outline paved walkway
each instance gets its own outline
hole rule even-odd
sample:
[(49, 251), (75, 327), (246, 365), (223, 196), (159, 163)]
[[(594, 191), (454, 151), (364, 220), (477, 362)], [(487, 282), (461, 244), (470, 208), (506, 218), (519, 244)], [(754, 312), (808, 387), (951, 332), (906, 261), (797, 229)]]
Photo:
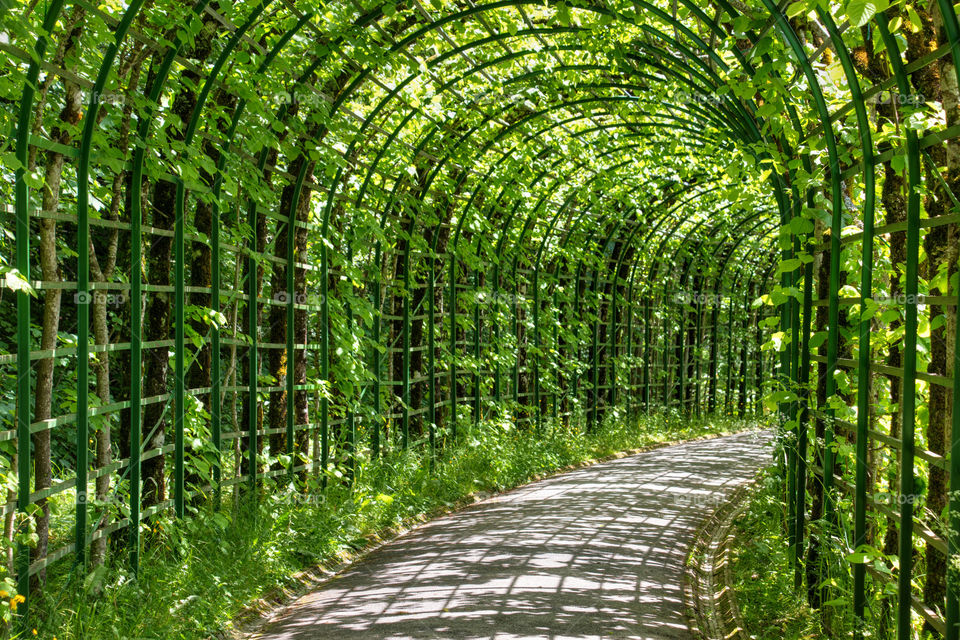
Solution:
[(452, 515), (436, 519), (387, 544), (296, 603), (255, 637), (264, 640), (334, 639), (338, 640), (635, 638), (640, 639), (691, 638), (685, 623), (681, 588), (685, 557), (695, 531), (726, 493), (750, 478), (770, 457), (767, 434), (749, 433), (668, 447), (580, 469), (514, 490)]

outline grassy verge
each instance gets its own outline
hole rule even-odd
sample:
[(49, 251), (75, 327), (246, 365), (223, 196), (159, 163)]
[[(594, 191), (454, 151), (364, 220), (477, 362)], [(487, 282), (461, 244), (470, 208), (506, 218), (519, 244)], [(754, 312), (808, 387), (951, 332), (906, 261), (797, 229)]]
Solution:
[(747, 636), (757, 640), (786, 640), (817, 639), (827, 637), (820, 625), (820, 616), (807, 606), (805, 596), (794, 590), (794, 573), (789, 568), (788, 548), (784, 527), (786, 507), (783, 502), (783, 482), (775, 469), (767, 469), (759, 477), (759, 489), (751, 492), (747, 510), (734, 524), (735, 545), (733, 549), (732, 579)]
[(51, 575), (45, 594), (34, 610), (42, 612), (35, 623), (38, 637), (65, 640), (85, 638), (136, 638), (193, 639), (230, 634), (239, 615), (258, 601), (272, 600), (305, 568), (337, 565), (381, 539), (426, 518), (459, 507), (472, 495), (505, 490), (562, 468), (613, 455), (617, 452), (741, 430), (749, 426), (742, 422), (711, 420), (695, 421), (660, 414), (631, 425), (613, 421), (589, 433), (573, 428), (551, 427), (540, 437), (505, 424), (489, 423), (448, 447), (431, 472), (423, 452), (394, 452), (379, 461), (360, 463), (353, 488), (336, 479), (342, 473), (336, 469), (326, 490), (301, 493), (288, 486), (276, 485), (261, 493), (255, 506), (216, 512), (206, 506), (198, 507), (184, 520), (157, 519), (152, 526), (136, 580), (124, 566), (124, 554), (116, 552), (114, 562), (87, 576), (72, 574)]

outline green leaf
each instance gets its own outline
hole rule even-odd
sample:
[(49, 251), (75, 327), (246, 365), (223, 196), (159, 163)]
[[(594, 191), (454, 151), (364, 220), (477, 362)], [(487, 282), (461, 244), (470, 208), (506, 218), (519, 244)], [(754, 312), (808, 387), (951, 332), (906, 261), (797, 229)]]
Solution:
[(807, 2), (795, 2), (789, 6), (786, 11), (786, 15), (790, 18), (794, 18), (803, 13), (806, 13), (808, 10)]
[(810, 339), (809, 343), (810, 349), (814, 349), (819, 347), (827, 340), (828, 336), (828, 332), (824, 331), (815, 333)]
[(13, 171), (17, 171), (23, 167), (23, 164), (20, 162), (15, 153), (11, 152), (0, 154), (0, 162), (6, 167)]
[(913, 32), (917, 32), (921, 30), (923, 25), (921, 20), (919, 16), (915, 10), (912, 6), (907, 6), (907, 14), (912, 33)]
[(92, 572), (85, 577), (84, 584), (84, 588), (87, 593), (92, 593), (97, 592), (107, 572), (107, 565), (101, 564), (95, 568)]
[(888, 6), (887, 0), (850, 0), (847, 6), (846, 13), (849, 20), (852, 25), (858, 28), (867, 24), (877, 13), (885, 10)]
[(779, 266), (778, 273), (789, 273), (794, 271), (802, 265), (801, 259), (795, 258), (791, 258), (793, 259), (783, 260)]
[(862, 564), (870, 559), (870, 554), (863, 552), (855, 552), (847, 555), (845, 559), (849, 562), (853, 564)]
[(730, 178), (735, 180), (738, 179), (741, 174), (741, 167), (736, 161), (731, 163), (726, 167), (725, 171)]
[(811, 220), (801, 217), (795, 217), (790, 220), (789, 226), (791, 231), (794, 235), (804, 235), (808, 234), (814, 230), (814, 225)]
[(23, 277), (23, 274), (15, 268), (5, 267), (0, 267), (0, 275), (6, 275), (3, 279), (3, 285), (8, 289), (15, 292), (24, 291), (31, 296), (36, 297), (36, 292), (32, 287), (27, 279)]
[(44, 177), (41, 171), (37, 170), (33, 171), (28, 171), (23, 174), (24, 181), (30, 189), (38, 189), (44, 185)]

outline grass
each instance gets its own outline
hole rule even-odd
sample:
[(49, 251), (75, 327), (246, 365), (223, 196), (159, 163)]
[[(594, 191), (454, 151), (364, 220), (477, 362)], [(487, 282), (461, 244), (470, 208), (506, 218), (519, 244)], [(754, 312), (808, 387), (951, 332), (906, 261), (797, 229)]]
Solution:
[(394, 452), (382, 460), (360, 462), (353, 488), (334, 478), (325, 490), (303, 493), (279, 484), (261, 493), (255, 505), (217, 512), (203, 505), (181, 522), (163, 517), (152, 522), (136, 578), (125, 568), (124, 553), (116, 553), (109, 564), (86, 576), (68, 573), (52, 574), (42, 597), (34, 600), (36, 636), (61, 640), (125, 638), (191, 639), (228, 636), (237, 628), (237, 619), (255, 603), (276, 600), (284, 588), (296, 584), (296, 573), (315, 567), (333, 567), (384, 538), (425, 519), (462, 506), (473, 495), (506, 490), (563, 468), (607, 457), (619, 452), (704, 436), (741, 431), (749, 425), (743, 422), (715, 420), (694, 421), (665, 413), (628, 425), (613, 419), (589, 433), (576, 428), (548, 427), (540, 437), (506, 423), (487, 423), (447, 449), (431, 471), (424, 451)]
[(807, 605), (804, 593), (794, 590), (794, 574), (790, 566), (786, 534), (784, 528), (786, 507), (783, 501), (784, 489), (781, 471), (771, 467), (759, 475), (759, 490), (751, 492), (748, 507), (744, 514), (735, 521), (733, 533), (737, 542), (733, 549), (732, 578), (745, 629), (750, 638), (758, 640), (785, 640), (818, 639), (827, 637), (820, 624), (820, 616)]

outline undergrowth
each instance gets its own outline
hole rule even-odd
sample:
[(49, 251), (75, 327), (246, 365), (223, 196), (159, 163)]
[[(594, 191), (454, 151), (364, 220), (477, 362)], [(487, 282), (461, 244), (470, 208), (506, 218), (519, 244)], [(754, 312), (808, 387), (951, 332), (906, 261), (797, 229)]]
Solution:
[(760, 474), (758, 490), (751, 492), (747, 509), (734, 523), (733, 535), (736, 542), (732, 550), (732, 580), (745, 629), (749, 638), (757, 640), (794, 640), (819, 639), (827, 637), (821, 626), (819, 615), (807, 605), (804, 593), (794, 589), (794, 572), (791, 568), (784, 524), (786, 507), (782, 498), (784, 494), (782, 471), (771, 467)]
[(270, 485), (247, 505), (231, 505), (226, 495), (220, 512), (207, 505), (192, 508), (188, 517), (178, 522), (167, 516), (152, 520), (136, 578), (125, 565), (125, 554), (115, 552), (113, 562), (85, 576), (74, 572), (48, 576), (49, 584), (35, 604), (33, 626), (25, 635), (62, 640), (124, 638), (192, 639), (229, 636), (236, 629), (238, 616), (259, 600), (275, 598), (297, 572), (317, 566), (332, 567), (391, 534), (424, 519), (458, 507), (471, 495), (502, 491), (564, 467), (607, 456), (621, 451), (745, 429), (748, 423), (716, 419), (695, 421), (672, 414), (659, 414), (630, 425), (614, 419), (588, 433), (575, 427), (548, 426), (541, 435), (515, 428), (508, 422), (485, 423), (446, 448), (431, 469), (425, 450), (395, 451), (376, 461), (360, 456), (353, 486), (348, 486), (336, 469), (324, 491), (315, 486), (305, 493), (283, 484)]

